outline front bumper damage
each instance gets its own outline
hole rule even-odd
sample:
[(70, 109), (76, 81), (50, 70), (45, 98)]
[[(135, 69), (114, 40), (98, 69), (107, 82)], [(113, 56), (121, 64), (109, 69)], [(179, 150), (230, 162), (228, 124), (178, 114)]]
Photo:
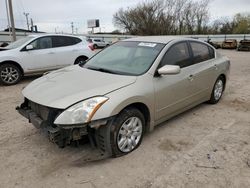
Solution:
[(92, 147), (93, 147), (99, 150), (101, 156), (105, 157), (112, 156), (112, 151), (110, 147), (110, 132), (109, 125), (113, 118), (108, 118), (91, 122), (90, 123), (75, 125), (55, 125), (54, 121), (58, 115), (63, 111), (59, 109), (49, 108), (38, 104), (26, 99), (20, 106), (16, 107), (16, 110), (23, 116), (29, 120), (29, 123), (32, 123), (36, 128), (41, 130), (48, 136), (49, 140), (56, 144), (62, 148), (74, 142), (78, 144), (80, 140), (84, 138), (84, 137), (88, 137)]

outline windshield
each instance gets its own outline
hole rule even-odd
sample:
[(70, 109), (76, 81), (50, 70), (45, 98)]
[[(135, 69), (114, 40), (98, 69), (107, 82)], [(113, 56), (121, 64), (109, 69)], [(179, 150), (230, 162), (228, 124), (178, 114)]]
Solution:
[(9, 44), (6, 48), (9, 49), (13, 49), (17, 48), (21, 46), (30, 40), (34, 38), (33, 36), (27, 36), (29, 37), (22, 38), (14, 42)]
[(163, 44), (147, 42), (141, 42), (121, 41), (105, 49), (89, 60), (84, 66), (86, 68), (109, 73), (128, 75), (140, 75), (144, 73), (149, 69), (156, 58), (165, 45)]

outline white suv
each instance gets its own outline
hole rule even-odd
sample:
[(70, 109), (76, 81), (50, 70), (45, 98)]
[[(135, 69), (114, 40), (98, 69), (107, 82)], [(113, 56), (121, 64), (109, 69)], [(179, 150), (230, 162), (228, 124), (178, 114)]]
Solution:
[(110, 43), (103, 41), (105, 40), (99, 39), (88, 39), (88, 43), (89, 42), (93, 44), (93, 48), (95, 49), (99, 48), (103, 48), (109, 45), (110, 45)]
[(81, 63), (85, 61), (93, 55), (95, 54), (88, 45), (86, 38), (82, 38), (69, 35), (51, 35), (41, 35), (37, 36), (33, 35), (23, 38), (11, 44), (4, 48), (0, 48), (0, 83), (7, 85), (12, 85), (18, 83), (23, 76), (33, 75), (37, 74), (41, 74), (47, 71), (58, 69), (69, 65)]

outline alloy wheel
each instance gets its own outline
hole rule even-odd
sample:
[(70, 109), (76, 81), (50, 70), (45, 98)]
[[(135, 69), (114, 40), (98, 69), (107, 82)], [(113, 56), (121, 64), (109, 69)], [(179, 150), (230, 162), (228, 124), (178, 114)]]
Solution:
[(139, 143), (141, 139), (143, 130), (142, 123), (142, 121), (137, 117), (131, 117), (125, 121), (120, 128), (117, 137), (117, 143), (119, 150), (125, 153), (131, 152)]
[(218, 79), (215, 85), (214, 92), (214, 96), (215, 100), (219, 100), (221, 98), (223, 91), (223, 86), (224, 88), (223, 83), (223, 82), (220, 78), (219, 81)]
[(19, 74), (18, 70), (13, 67), (5, 67), (5, 68), (1, 70), (0, 74), (2, 81), (3, 81), (7, 84), (12, 84), (16, 82), (19, 78)]

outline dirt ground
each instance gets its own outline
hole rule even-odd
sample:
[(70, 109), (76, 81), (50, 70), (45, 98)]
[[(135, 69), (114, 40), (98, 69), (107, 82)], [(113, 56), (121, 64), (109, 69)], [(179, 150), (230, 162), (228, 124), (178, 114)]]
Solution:
[(11, 187), (48, 187), (97, 188), (101, 187), (118, 188), (149, 188), (188, 187), (192, 188), (209, 187), (221, 187), (225, 188), (234, 187), (244, 188), (250, 187), (250, 73), (250, 52), (237, 52), (233, 50), (220, 50), (221, 53), (227, 55), (231, 60), (231, 75), (224, 95), (219, 104), (215, 105), (202, 104), (195, 108), (168, 121), (159, 126), (151, 133), (145, 136), (141, 146), (135, 152), (123, 157), (84, 163), (84, 159), (92, 152), (88, 143), (77, 148), (72, 146), (60, 149), (54, 144), (50, 143), (48, 139), (16, 112), (14, 108), (22, 102), (21, 89), (35, 78), (27, 78), (16, 86), (6, 87), (0, 86), (0, 187), (6, 188)]

